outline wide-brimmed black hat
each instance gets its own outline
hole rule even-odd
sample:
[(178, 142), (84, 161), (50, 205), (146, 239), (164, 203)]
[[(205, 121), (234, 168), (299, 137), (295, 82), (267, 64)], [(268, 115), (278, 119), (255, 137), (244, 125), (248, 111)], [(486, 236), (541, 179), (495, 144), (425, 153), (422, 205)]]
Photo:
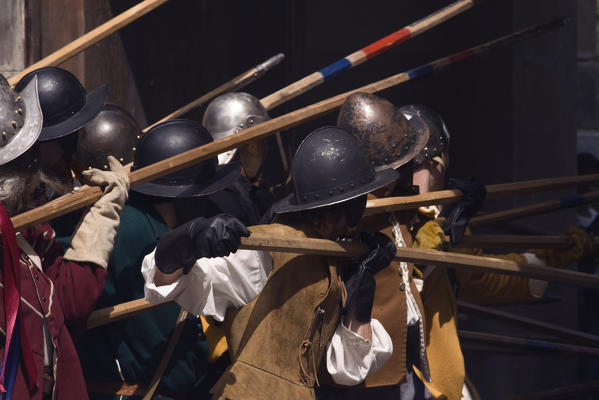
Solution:
[[(219, 166), (216, 155), (215, 157), (148, 183), (132, 188), (135, 192), (159, 197), (172, 198), (184, 198), (204, 196), (217, 192), (231, 185), (241, 174), (240, 163), (231, 163)], [(132, 171), (155, 163), (162, 160), (214, 141), (208, 131), (199, 123), (191, 120), (176, 119), (156, 125), (142, 136), (135, 153), (135, 159)]]
[(71, 72), (55, 67), (45, 67), (33, 71), (24, 76), (16, 86), (17, 91), (21, 91), (33, 77), (37, 75), (39, 99), (44, 119), (42, 132), (38, 140), (41, 142), (59, 138), (74, 132), (81, 128), (101, 111), (108, 97), (108, 85), (105, 84), (87, 93), (77, 78)]
[(321, 128), (308, 135), (300, 145), (295, 155), (292, 170), (292, 176), (296, 192), (273, 205), (273, 211), (277, 214), (307, 210), (344, 202), (363, 195), (386, 185), (399, 178), (399, 173), (392, 168), (376, 171), (356, 138), (346, 131), (337, 127), (330, 126)]

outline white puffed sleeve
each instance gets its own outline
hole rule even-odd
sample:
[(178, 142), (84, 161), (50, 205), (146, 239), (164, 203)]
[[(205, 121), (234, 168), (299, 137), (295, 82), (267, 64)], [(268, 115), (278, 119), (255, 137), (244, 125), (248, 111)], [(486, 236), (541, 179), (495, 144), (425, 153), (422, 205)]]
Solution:
[(241, 307), (249, 303), (258, 295), (265, 285), (269, 274), (272, 268), (272, 260), (268, 252), (249, 250), (238, 250), (237, 252), (223, 258), (202, 258), (196, 261), (190, 272), (171, 284), (157, 287), (154, 283), (154, 277), (156, 269), (153, 251), (143, 259), (141, 271), (145, 281), (144, 291), (146, 300), (152, 303), (157, 304), (173, 300), (186, 310), (195, 315), (213, 316), (217, 321), (223, 321), (227, 308), (232, 307)]
[(327, 346), (326, 360), (327, 364), (327, 370), (337, 384), (351, 386), (359, 384), (370, 374), (376, 371), (391, 357), (393, 350), (393, 345), (390, 337), (380, 322), (375, 319), (371, 319), (372, 341), (363, 338), (340, 323)]
[[(532, 296), (536, 298), (542, 298), (546, 291), (548, 286), (548, 282), (546, 281), (534, 279), (529, 279), (529, 289)], [(534, 253), (527, 252), (522, 254), (525, 258), (527, 263), (534, 265), (541, 266), (546, 266), (545, 262), (541, 258), (537, 257)]]

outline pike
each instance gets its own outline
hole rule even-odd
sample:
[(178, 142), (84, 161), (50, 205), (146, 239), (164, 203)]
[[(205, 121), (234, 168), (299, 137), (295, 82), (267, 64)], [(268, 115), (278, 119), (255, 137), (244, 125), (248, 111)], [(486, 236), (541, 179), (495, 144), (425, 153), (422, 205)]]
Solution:
[(405, 42), (470, 9), (481, 0), (459, 0), (444, 7), (415, 22), (398, 30), (327, 66), (267, 96), (260, 100), (264, 107), (269, 110), (304, 93), (309, 90), (335, 77), (341, 73), (349, 70)]
[(558, 343), (544, 340), (513, 337), (486, 333), (460, 330), (458, 333), (460, 340), (470, 344), (478, 344), (493, 345), (501, 347), (514, 348), (519, 348), (527, 350), (536, 350), (545, 353), (557, 353), (584, 357), (599, 358), (599, 347), (592, 347)]
[[(395, 260), (428, 265), (476, 271), (515, 275), (565, 284), (571, 284), (594, 289), (599, 289), (599, 276), (573, 271), (546, 267), (495, 258), (477, 256), (439, 251), (407, 248), (397, 248)], [(240, 249), (327, 256), (334, 257), (352, 257), (361, 256), (369, 250), (364, 244), (350, 241), (346, 242), (312, 238), (285, 238), (256, 234), (252, 234), (249, 238), (241, 238)], [(88, 329), (110, 323), (169, 303), (153, 305), (142, 299), (133, 301), (95, 311), (89, 317), (87, 323)]]
[[(574, 244), (572, 239), (568, 236), (563, 235), (561, 236), (546, 235), (542, 236), (528, 235), (466, 235), (456, 247), (461, 248), (506, 249), (561, 248), (568, 248)], [(595, 242), (599, 244), (596, 237)]]
[(590, 345), (599, 346), (599, 336), (549, 323), (498, 310), (491, 308), (458, 300), (457, 302), (460, 312), (466, 312), (467, 314), (489, 319), (539, 332), (544, 335), (549, 334), (572, 342), (576, 344), (583, 342)]
[(599, 201), (599, 191), (594, 191), (558, 199), (536, 203), (529, 205), (511, 209), (496, 212), (483, 215), (472, 218), (469, 222), (469, 227), (477, 227), (502, 222), (509, 221), (514, 219), (536, 215), (553, 211), (562, 210), (575, 207), (592, 202)]
[[(492, 199), (536, 192), (562, 189), (575, 187), (587, 184), (599, 182), (599, 174), (588, 174), (575, 176), (552, 178), (547, 178), (509, 183), (487, 185), (487, 199)], [(414, 209), (425, 206), (449, 204), (454, 203), (463, 198), (463, 193), (459, 190), (455, 189), (451, 189), (410, 196), (400, 196), (369, 200), (366, 206), (365, 215), (397, 211)]]
[(595, 380), (593, 381), (581, 382), (571, 385), (563, 386), (551, 389), (519, 396), (511, 397), (507, 400), (566, 400), (579, 399), (588, 396), (596, 395), (599, 391), (599, 380)]
[(156, 125), (169, 120), (177, 118), (197, 107), (199, 107), (219, 95), (225, 93), (238, 90), (248, 85), (265, 74), (269, 70), (273, 67), (281, 63), (285, 57), (283, 53), (280, 53), (246, 71), (229, 81), (214, 89), (168, 115), (151, 125), (143, 129), (144, 134), (146, 132)]
[[(267, 111), (292, 99), (335, 77), (341, 73), (351, 69), (373, 58), (418, 35), (431, 29), (471, 8), (482, 0), (459, 0), (440, 9), (417, 21), (390, 34), (337, 61), (259, 100)], [(289, 165), (280, 132), (276, 132), (275, 136), (281, 159), (285, 172), (288, 173)]]
[[(253, 126), (236, 134), (218, 140), (163, 160), (130, 173), (131, 186), (136, 186), (175, 172), (215, 156), (226, 151), (236, 148), (258, 139), (264, 138), (278, 131), (288, 129), (337, 109), (341, 106), (347, 97), (357, 92), (374, 93), (402, 84), (411, 80), (439, 72), (456, 63), (466, 60), (495, 48), (508, 46), (527, 38), (562, 27), (565, 19), (557, 19), (544, 24), (538, 25), (510, 34), (407, 71), (316, 103), (303, 108)], [(65, 195), (37, 208), (15, 216), (11, 219), (17, 231), (52, 219), (94, 203), (101, 195), (101, 188), (84, 186), (75, 191)]]
[(19, 73), (8, 79), (9, 85), (16, 85), (27, 73), (40, 68), (51, 66), (57, 66), (73, 57), (101, 40), (151, 11), (167, 2), (169, 0), (145, 0), (116, 16), (54, 52), (41, 60), (31, 65)]

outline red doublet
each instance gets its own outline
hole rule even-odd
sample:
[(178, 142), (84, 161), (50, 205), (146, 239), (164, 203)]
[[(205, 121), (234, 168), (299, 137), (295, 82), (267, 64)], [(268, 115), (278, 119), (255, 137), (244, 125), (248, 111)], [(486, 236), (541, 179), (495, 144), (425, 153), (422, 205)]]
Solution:
[[(79, 361), (69, 331), (74, 333), (84, 328), (86, 319), (92, 311), (103, 287), (106, 274), (105, 270), (92, 264), (79, 264), (63, 259), (63, 247), (54, 240), (55, 233), (48, 223), (23, 231), (23, 236), (36, 254), (30, 255), (20, 245), (21, 293), (20, 315), (30, 343), (39, 382), (43, 387), (44, 353), (44, 344), (43, 323), (45, 317), (54, 350), (54, 358), (49, 361), (55, 378), (53, 399), (88, 399), (87, 392)], [(19, 364), (13, 396), (14, 399), (28, 399), (41, 400), (43, 395), (41, 387), (29, 394), (21, 366)], [(4, 307), (0, 307), (0, 326), (3, 334), (6, 325)], [(35, 263), (35, 255), (40, 257), (42, 272)], [(4, 282), (3, 269), (0, 268), (0, 282)]]

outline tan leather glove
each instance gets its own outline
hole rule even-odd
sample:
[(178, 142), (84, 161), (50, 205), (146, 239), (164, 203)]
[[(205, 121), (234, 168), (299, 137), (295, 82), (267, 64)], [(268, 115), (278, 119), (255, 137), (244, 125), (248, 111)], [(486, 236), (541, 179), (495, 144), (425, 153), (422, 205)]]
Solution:
[(531, 250), (535, 255), (545, 261), (546, 265), (551, 267), (564, 268), (570, 264), (578, 261), (584, 256), (592, 252), (595, 247), (595, 242), (594, 237), (581, 227), (570, 227), (567, 235), (571, 238), (574, 244), (570, 247), (566, 249), (539, 249)]
[(84, 214), (74, 232), (70, 247), (66, 252), (63, 258), (79, 262), (91, 262), (103, 268), (107, 268), (110, 254), (112, 250), (120, 219), (119, 214), (128, 198), (129, 178), (127, 171), (116, 158), (108, 156), (109, 171), (104, 171), (97, 169), (91, 169), (82, 172), (82, 178), (86, 184), (105, 187), (101, 198)]
[(417, 232), (412, 247), (415, 248), (430, 250), (442, 250), (445, 242), (445, 235), (442, 226), (445, 222), (445, 218), (438, 218), (438, 219), (426, 222)]

